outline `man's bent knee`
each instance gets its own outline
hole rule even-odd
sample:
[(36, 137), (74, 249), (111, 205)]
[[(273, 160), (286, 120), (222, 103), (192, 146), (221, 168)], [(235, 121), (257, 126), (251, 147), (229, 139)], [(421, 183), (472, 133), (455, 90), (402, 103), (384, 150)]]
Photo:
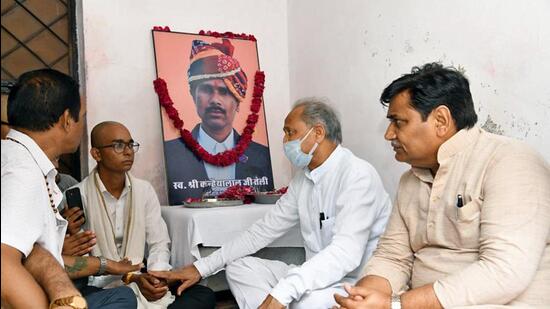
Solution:
[(236, 276), (242, 276), (244, 272), (245, 273), (253, 271), (252, 270), (249, 266), (250, 262), (256, 258), (247, 256), (242, 258), (241, 258), (234, 261), (225, 266), (226, 277), (229, 279), (229, 278), (233, 278)]

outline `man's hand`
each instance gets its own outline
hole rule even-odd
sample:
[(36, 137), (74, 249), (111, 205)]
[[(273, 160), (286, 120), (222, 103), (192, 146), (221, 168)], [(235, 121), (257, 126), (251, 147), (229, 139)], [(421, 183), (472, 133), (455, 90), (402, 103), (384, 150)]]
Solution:
[[(335, 301), (341, 306), (340, 309), (365, 309), (376, 308), (387, 309), (391, 308), (391, 295), (382, 292), (378, 290), (367, 287), (357, 286), (353, 287), (348, 284), (344, 284), (345, 291), (349, 294), (347, 298), (338, 294), (334, 294)], [(334, 308), (339, 308), (335, 306)]]
[(150, 274), (158, 278), (167, 279), (165, 280), (172, 281), (179, 280), (183, 283), (177, 288), (177, 293), (178, 297), (184, 290), (200, 281), (201, 275), (195, 266), (192, 264), (176, 270), (168, 271), (149, 271), (149, 275)]
[(259, 309), (283, 309), (287, 307), (283, 305), (278, 301), (278, 300), (274, 298), (269, 294), (266, 298), (258, 308)]
[(70, 235), (66, 235), (63, 245), (62, 254), (65, 255), (78, 256), (82, 256), (92, 251), (93, 248), (96, 243), (96, 235), (91, 231), (85, 231), (76, 234)]
[(140, 270), (143, 266), (143, 263), (141, 263), (133, 265), (131, 261), (127, 258), (125, 258), (122, 260), (117, 262), (112, 260), (107, 260), (107, 264), (106, 271), (107, 274), (116, 275), (121, 275), (125, 274), (129, 272), (132, 272)]
[(147, 300), (151, 301), (155, 301), (163, 297), (168, 291), (168, 287), (166, 281), (161, 279), (156, 278), (150, 274), (144, 273), (146, 274), (141, 274), (132, 276), (132, 281), (137, 284), (141, 292)]
[(73, 235), (78, 233), (82, 224), (85, 222), (85, 217), (83, 216), (84, 212), (79, 208), (77, 207), (73, 207), (69, 209), (68, 210), (67, 205), (64, 211), (63, 210), (62, 216), (68, 221), (68, 225), (67, 229), (70, 235)]

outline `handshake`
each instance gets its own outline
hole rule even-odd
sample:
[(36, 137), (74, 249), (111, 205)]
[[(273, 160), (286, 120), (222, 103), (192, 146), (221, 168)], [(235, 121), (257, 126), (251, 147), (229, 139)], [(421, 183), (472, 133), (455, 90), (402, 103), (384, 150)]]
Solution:
[(122, 280), (125, 284), (136, 283), (144, 296), (150, 301), (154, 301), (163, 297), (169, 289), (169, 287), (175, 285), (179, 280), (181, 284), (177, 289), (177, 295), (179, 296), (184, 290), (200, 281), (201, 276), (196, 267), (192, 265), (189, 265), (180, 269), (169, 271), (150, 271), (146, 273), (126, 273), (122, 278)]

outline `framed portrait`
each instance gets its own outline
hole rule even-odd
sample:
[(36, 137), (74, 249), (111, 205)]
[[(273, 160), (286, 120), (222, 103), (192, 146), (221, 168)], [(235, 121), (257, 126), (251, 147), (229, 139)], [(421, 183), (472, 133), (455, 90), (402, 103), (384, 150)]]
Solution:
[[(208, 152), (212, 155), (235, 148), (245, 127), (253, 95), (255, 73), (260, 69), (256, 41), (237, 38), (228, 39), (205, 35), (175, 32), (153, 31), (153, 38), (157, 76), (165, 80), (168, 90), (185, 128), (190, 131), (194, 139)], [(222, 167), (204, 162), (184, 141), (163, 108), (161, 114), (168, 193), (170, 205), (180, 205), (190, 198), (200, 198), (206, 196), (217, 196), (231, 186), (238, 185), (249, 185), (260, 191), (273, 191), (273, 179), (264, 107), (262, 105), (251, 142), (236, 163)]]

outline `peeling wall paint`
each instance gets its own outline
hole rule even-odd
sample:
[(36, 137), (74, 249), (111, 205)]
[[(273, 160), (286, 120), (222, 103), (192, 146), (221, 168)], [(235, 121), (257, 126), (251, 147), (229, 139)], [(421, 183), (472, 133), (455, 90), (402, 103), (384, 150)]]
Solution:
[(478, 125), (492, 132), (520, 139), (536, 149), (550, 162), (550, 90), (547, 75), (550, 70), (550, 0), (531, 0), (528, 5), (514, 0), (461, 1), (457, 0), (442, 1), (438, 0), (411, 1), (389, 0), (381, 1), (365, 0), (334, 1), (302, 0), (288, 2), (289, 12), (290, 100), (305, 96), (325, 96), (333, 101), (342, 117), (344, 145), (374, 165), (380, 173), (386, 187), (392, 195), (395, 191), (401, 174), (408, 166), (395, 161), (393, 152), (383, 136), (388, 123), (385, 117), (386, 111), (379, 102), (380, 93), (392, 80), (410, 71), (412, 67), (435, 61), (454, 66), (465, 72), (470, 81), (470, 86), (479, 120)]
[(504, 132), (499, 124), (497, 124), (492, 120), (490, 115), (488, 115), (486, 120), (484, 124), (481, 127), (485, 130), (492, 133), (500, 135), (503, 135)]

